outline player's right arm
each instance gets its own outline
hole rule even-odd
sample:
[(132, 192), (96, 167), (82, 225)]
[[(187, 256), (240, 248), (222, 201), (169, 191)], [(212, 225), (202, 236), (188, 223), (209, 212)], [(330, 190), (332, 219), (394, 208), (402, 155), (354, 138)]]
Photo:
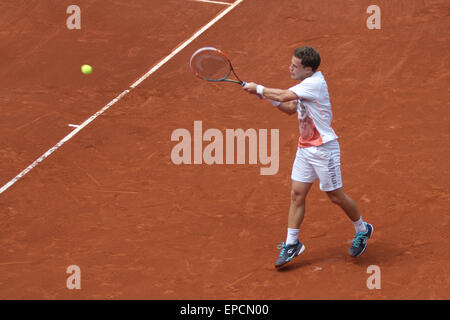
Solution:
[[(287, 114), (291, 115), (296, 113), (297, 109), (297, 103), (298, 97), (293, 91), (273, 88), (265, 88), (264, 86), (263, 93), (263, 97), (270, 99), (271, 103), (275, 106), (281, 111)], [(248, 92), (253, 94), (257, 94), (257, 84), (252, 82), (245, 84), (244, 89)]]
[[(283, 89), (272, 88), (264, 87), (253, 82), (248, 82), (250, 83), (246, 83), (243, 89), (250, 93), (254, 94), (258, 94), (275, 101), (284, 102), (288, 102), (293, 100), (297, 100), (299, 97), (292, 91), (288, 89), (285, 90)], [(262, 88), (262, 92), (258, 93), (258, 87)]]

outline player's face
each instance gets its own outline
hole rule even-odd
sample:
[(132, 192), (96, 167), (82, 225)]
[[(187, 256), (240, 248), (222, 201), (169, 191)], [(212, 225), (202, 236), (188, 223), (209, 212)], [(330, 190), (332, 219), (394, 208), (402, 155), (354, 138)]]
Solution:
[(312, 75), (312, 71), (311, 67), (304, 67), (301, 63), (301, 59), (297, 58), (298, 57), (293, 56), (291, 62), (291, 64), (289, 68), (290, 74), (292, 79), (297, 80), (303, 80), (308, 77)]

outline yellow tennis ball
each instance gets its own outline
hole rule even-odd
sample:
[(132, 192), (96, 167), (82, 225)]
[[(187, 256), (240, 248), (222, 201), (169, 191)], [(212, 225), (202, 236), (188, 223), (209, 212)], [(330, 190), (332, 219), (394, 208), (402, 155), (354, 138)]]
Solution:
[(84, 64), (86, 65), (82, 65), (81, 68), (81, 72), (84, 74), (91, 74), (93, 70), (92, 66), (88, 65)]

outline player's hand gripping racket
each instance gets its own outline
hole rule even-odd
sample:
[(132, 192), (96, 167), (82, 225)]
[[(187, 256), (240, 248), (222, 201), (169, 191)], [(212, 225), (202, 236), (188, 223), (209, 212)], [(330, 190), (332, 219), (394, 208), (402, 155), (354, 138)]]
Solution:
[[(245, 86), (246, 82), (241, 81), (235, 72), (229, 59), (222, 51), (212, 47), (203, 47), (194, 52), (190, 60), (190, 67), (196, 76), (204, 80), (214, 82), (230, 82), (240, 84), (241, 86)], [(237, 80), (232, 79), (228, 79), (232, 72)]]

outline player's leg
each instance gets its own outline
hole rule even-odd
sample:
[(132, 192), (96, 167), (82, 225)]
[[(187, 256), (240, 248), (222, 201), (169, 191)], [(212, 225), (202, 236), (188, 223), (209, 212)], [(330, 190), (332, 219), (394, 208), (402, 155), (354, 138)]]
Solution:
[[(359, 210), (354, 200), (350, 198), (347, 194), (345, 194), (342, 187), (335, 190), (326, 191), (327, 195), (332, 202), (342, 208), (342, 209), (346, 214), (352, 222), (356, 222), (361, 219), (361, 215)], [(363, 230), (356, 230), (359, 231), (365, 231), (364, 227)]]
[(299, 229), (300, 226), (304, 218), (305, 211), (306, 205), (306, 197), (313, 183), (307, 183), (296, 181), (292, 181), (291, 196), (291, 200), (288, 219), (288, 228), (295, 229)]
[(306, 197), (313, 183), (307, 183), (292, 180), (291, 199), (288, 220), (288, 225), (286, 241), (277, 248), (281, 250), (274, 267), (279, 268), (283, 266), (295, 257), (302, 253), (306, 248), (298, 239), (299, 229), (304, 217), (305, 211)]
[(352, 221), (355, 228), (355, 236), (351, 242), (352, 244), (349, 250), (350, 255), (356, 257), (361, 255), (365, 250), (367, 246), (367, 241), (371, 236), (373, 232), (373, 226), (363, 220), (356, 204), (349, 196), (345, 194), (341, 187), (339, 189), (327, 192), (328, 196), (332, 202), (342, 208), (345, 213)]
[(338, 188), (340, 189), (326, 192), (328, 196), (332, 202), (342, 208), (345, 213), (352, 221), (355, 228), (355, 235), (352, 240), (349, 252), (351, 256), (358, 257), (363, 254), (367, 247), (367, 242), (372, 235), (373, 231), (373, 227), (370, 223), (364, 222), (358, 209), (358, 207), (353, 199), (346, 195), (342, 188)]
[(320, 189), (326, 192), (331, 201), (335, 204), (341, 207), (348, 217), (354, 222), (358, 221), (361, 216), (358, 208), (355, 202), (348, 196), (344, 192), (342, 188), (343, 186), (340, 167), (340, 150), (339, 143), (335, 140), (318, 147), (308, 154), (309, 159), (312, 164), (315, 171), (320, 180)]
[(349, 253), (354, 257), (361, 255), (366, 249), (368, 240), (371, 236), (373, 232), (373, 226), (363, 221), (359, 210), (354, 200), (349, 197), (342, 189), (342, 181), (340, 167), (340, 150), (338, 142), (335, 140), (318, 147), (312, 161), (314, 169), (320, 180), (320, 189), (326, 192), (331, 201), (342, 209), (352, 222), (355, 228), (355, 235)]
[(278, 258), (275, 263), (275, 267), (279, 268), (283, 266), (305, 250), (305, 247), (298, 239), (299, 228), (304, 218), (305, 210), (306, 197), (310, 189), (313, 182), (317, 178), (313, 169), (305, 160), (303, 155), (304, 151), (299, 148), (293, 166), (291, 178), (292, 179), (291, 198), (288, 219), (288, 226), (286, 242), (282, 242), (278, 249), (281, 250)]

